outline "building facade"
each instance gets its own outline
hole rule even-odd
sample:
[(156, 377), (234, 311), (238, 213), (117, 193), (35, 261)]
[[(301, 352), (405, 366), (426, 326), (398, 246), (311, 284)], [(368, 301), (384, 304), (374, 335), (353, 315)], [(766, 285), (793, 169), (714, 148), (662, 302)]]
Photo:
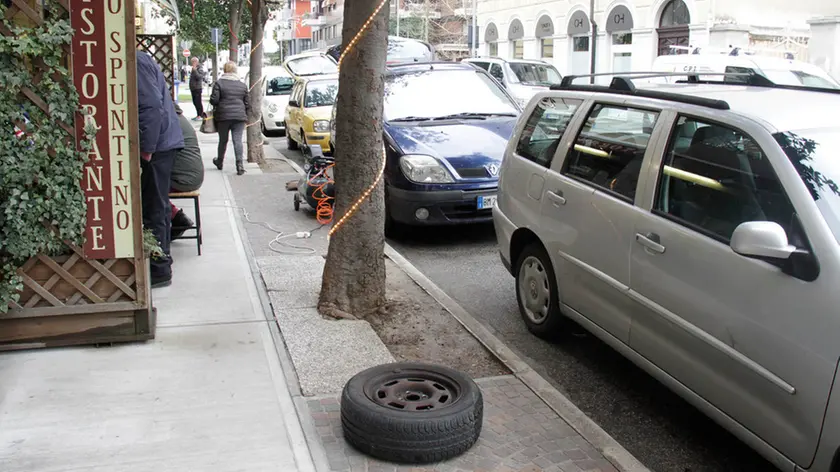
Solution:
[[(797, 59), (809, 61), (808, 43), (812, 34), (809, 19), (840, 14), (840, 0), (804, 0), (797, 2), (786, 0), (595, 0), (594, 15), (587, 0), (478, 0), (479, 54), (509, 58), (542, 59), (554, 64), (562, 74), (589, 74), (591, 49), (595, 46), (596, 72), (620, 72), (632, 70), (649, 70), (655, 58), (660, 55), (686, 53), (689, 47), (738, 47), (756, 49), (771, 53), (791, 52)], [(596, 35), (593, 45), (591, 36), (594, 22)]]

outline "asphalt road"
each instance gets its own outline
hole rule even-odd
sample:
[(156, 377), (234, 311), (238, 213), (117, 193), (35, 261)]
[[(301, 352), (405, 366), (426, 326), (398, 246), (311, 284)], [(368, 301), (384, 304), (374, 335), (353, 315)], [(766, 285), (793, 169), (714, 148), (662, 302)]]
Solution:
[[(513, 278), (506, 272), (499, 259), (492, 225), (466, 227), (421, 229), (400, 240), (389, 240), (390, 244), (487, 327), (645, 465), (657, 472), (769, 472), (776, 469), (738, 440), (596, 338), (583, 332), (572, 333), (554, 343), (545, 342), (528, 333), (520, 317), (516, 303)], [(301, 154), (286, 150), (285, 139), (275, 137), (271, 143), (286, 156), (301, 163)]]

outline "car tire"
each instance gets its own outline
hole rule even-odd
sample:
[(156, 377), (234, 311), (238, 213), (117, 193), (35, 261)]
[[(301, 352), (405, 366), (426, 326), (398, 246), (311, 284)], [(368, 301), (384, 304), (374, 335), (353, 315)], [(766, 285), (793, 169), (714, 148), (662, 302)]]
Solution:
[(480, 436), (483, 417), (483, 399), (481, 391), (474, 381), (464, 374), (442, 366), (406, 362), (381, 365), (360, 372), (347, 382), (341, 396), (341, 421), (345, 440), (358, 451), (380, 460), (405, 464), (425, 464), (439, 462), (461, 455), (472, 447)]
[(299, 149), (299, 145), (298, 144), (291, 136), (287, 129), (286, 135), (287, 143), (287, 148), (290, 150), (295, 150)]
[(535, 243), (526, 247), (519, 256), (516, 267), (515, 288), (517, 301), (522, 318), (531, 333), (543, 339), (555, 339), (563, 330), (563, 324), (568, 320), (561, 314), (559, 296), (555, 273), (547, 252), (541, 244)]
[(385, 210), (385, 215), (384, 234), (386, 238), (393, 239), (400, 239), (405, 236), (405, 225), (394, 220), (386, 207)]

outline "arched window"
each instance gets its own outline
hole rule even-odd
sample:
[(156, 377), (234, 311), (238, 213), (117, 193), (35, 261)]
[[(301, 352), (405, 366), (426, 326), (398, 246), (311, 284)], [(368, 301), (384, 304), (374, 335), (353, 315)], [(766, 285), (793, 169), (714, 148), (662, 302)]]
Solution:
[(659, 26), (661, 28), (666, 28), (690, 24), (690, 14), (688, 8), (683, 0), (671, 0), (665, 7), (661, 16)]
[(688, 8), (683, 0), (672, 0), (665, 5), (662, 12), (657, 30), (658, 38), (658, 55), (688, 54), (689, 34), (690, 14)]

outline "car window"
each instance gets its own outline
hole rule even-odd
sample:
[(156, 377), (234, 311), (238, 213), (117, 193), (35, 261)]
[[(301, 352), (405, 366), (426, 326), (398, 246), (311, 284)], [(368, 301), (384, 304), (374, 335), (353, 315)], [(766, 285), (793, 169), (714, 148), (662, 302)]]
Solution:
[(545, 64), (523, 63), (515, 63), (509, 63), (510, 70), (511, 69), (517, 82), (527, 85), (548, 85), (559, 84), (562, 78), (557, 70), (553, 66)]
[(489, 114), (518, 116), (520, 112), (516, 105), (497, 83), (484, 72), (473, 68), (465, 68), (453, 70), (442, 69), (432, 70), (423, 70), (385, 76), (384, 116), (387, 121), (402, 120), (409, 118), (429, 119), (458, 114)]
[(489, 63), (485, 62), (471, 61), (470, 63), (483, 69), (486, 71), (487, 71), (489, 67)]
[(492, 63), (490, 67), (489, 72), (493, 77), (501, 83), (504, 83), (504, 77), (502, 69), (500, 65), (496, 63)]
[(324, 55), (311, 55), (289, 60), (286, 63), (287, 68), (296, 76), (304, 76), (337, 73), (337, 64)]
[(546, 167), (550, 167), (551, 162), (569, 122), (583, 100), (546, 97), (541, 99), (527, 121), (517, 144), (516, 152), (520, 156)]
[(285, 76), (279, 76), (271, 79), (267, 82), (266, 95), (270, 96), (281, 95), (290, 95), (295, 81), (291, 77)]
[(737, 226), (747, 221), (773, 221), (785, 228), (792, 245), (805, 246), (800, 236), (792, 231), (795, 219), (793, 207), (786, 195), (766, 155), (753, 139), (734, 128), (688, 117), (680, 117), (670, 139), (669, 149), (663, 160), (654, 210), (724, 242), (728, 242)]
[(793, 165), (838, 243), (840, 243), (840, 163), (835, 154), (840, 147), (840, 128), (836, 126), (823, 128), (782, 132), (774, 134), (774, 138), (784, 151)]
[(338, 90), (338, 85), (337, 81), (314, 81), (309, 83), (306, 89), (305, 104), (306, 108), (330, 106), (334, 105)]
[(634, 200), (641, 167), (650, 136), (658, 116), (657, 112), (612, 105), (596, 104), (590, 113), (566, 159), (564, 174), (593, 184), (631, 202)]

